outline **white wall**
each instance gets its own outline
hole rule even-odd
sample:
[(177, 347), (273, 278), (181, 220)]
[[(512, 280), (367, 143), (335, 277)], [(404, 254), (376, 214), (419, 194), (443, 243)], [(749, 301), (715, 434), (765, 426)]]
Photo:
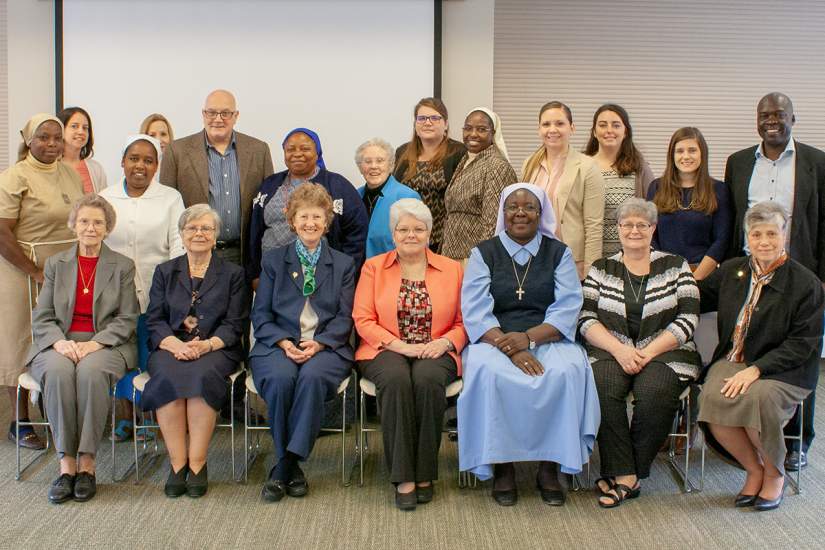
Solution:
[(53, 0), (8, 0), (7, 5), (8, 29), (8, 81), (9, 119), (8, 132), (9, 162), (14, 163), (17, 158), (17, 150), (21, 140), (19, 131), (31, 116), (40, 112), (53, 113), (55, 105), (54, 6)]
[[(471, 109), (481, 106), (493, 108), (493, 85), (494, 45), (493, 40), (495, 0), (445, 0), (442, 4), (443, 9), (442, 30), (442, 98), (449, 109), (450, 117), (450, 136), (461, 141), (461, 128), (466, 115)], [(505, 139), (507, 129), (504, 123), (504, 133)]]

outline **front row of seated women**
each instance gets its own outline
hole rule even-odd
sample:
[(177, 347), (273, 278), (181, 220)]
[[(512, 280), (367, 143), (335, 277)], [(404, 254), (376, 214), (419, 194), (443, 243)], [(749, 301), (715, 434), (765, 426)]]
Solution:
[[(538, 461), (536, 486), (544, 503), (562, 506), (565, 497), (558, 473), (578, 474), (598, 442), (602, 474), (596, 485), (599, 505), (609, 509), (639, 495), (655, 455), (668, 434), (683, 389), (704, 379), (699, 420), (710, 446), (748, 473), (734, 504), (767, 511), (782, 502), (785, 446), (781, 427), (816, 384), (825, 300), (818, 278), (784, 253), (787, 216), (775, 203), (759, 203), (749, 210), (744, 222), (751, 256), (728, 261), (697, 285), (684, 258), (649, 249), (658, 218), (654, 204), (631, 198), (617, 212), (621, 251), (593, 263), (582, 288), (571, 251), (557, 239), (553, 209), (541, 187), (515, 183), (502, 191), (495, 236), (472, 249), (465, 274), (460, 263), (428, 250), (433, 216), (419, 199), (399, 199), (388, 212), (394, 249), (366, 261), (356, 290), (354, 259), (331, 248), (324, 237), (333, 215), (332, 199), (320, 184), (304, 183), (291, 192), (284, 215), (297, 240), (264, 254), (252, 319), (256, 341), (248, 360), (256, 388), (267, 404), (276, 460), (261, 493), (266, 501), (305, 496), (310, 487), (299, 463), (308, 459), (321, 426), (324, 406), (354, 366), (376, 386), (386, 461), (398, 509), (410, 510), (433, 499), (447, 386), (462, 375), (465, 387), (458, 400), (460, 468), (484, 479), (493, 478), (493, 499), (504, 506), (518, 502), (514, 462)], [(101, 242), (116, 224), (114, 210), (100, 196), (88, 195), (76, 202), (68, 225), (77, 234), (78, 246), (49, 258), (34, 318), (34, 340), (28, 361), (33, 376), (41, 383), (60, 461), (60, 475), (49, 488), (50, 501), (89, 500), (95, 493), (95, 454), (105, 426), (111, 385), (135, 365), (135, 327), (139, 309), (134, 286), (134, 264)], [(207, 491), (207, 450), (230, 375), (244, 359), (242, 340), (250, 304), (243, 271), (212, 254), (221, 219), (205, 204), (184, 210), (178, 224), (186, 254), (156, 267), (147, 315), (151, 352), (142, 408), (156, 411), (170, 457), (166, 495), (199, 497)], [(692, 338), (701, 310), (718, 310), (719, 343), (711, 365), (704, 373)], [(361, 339), (355, 354), (349, 344), (353, 323)], [(628, 425), (625, 400), (633, 393), (634, 416)], [(365, 154), (383, 155), (379, 146)]]

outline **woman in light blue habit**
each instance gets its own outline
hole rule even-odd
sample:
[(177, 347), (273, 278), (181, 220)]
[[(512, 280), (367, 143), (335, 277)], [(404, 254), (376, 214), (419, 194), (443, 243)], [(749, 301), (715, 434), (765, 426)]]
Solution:
[(458, 400), (460, 470), (470, 472), (484, 480), (494, 477), (493, 497), (499, 505), (514, 505), (518, 499), (513, 462), (539, 461), (536, 485), (545, 504), (563, 505), (565, 498), (557, 473), (578, 474), (591, 455), (600, 420), (600, 409), (592, 371), (583, 348), (574, 342), (577, 319), (582, 302), (582, 292), (571, 250), (556, 238), (554, 211), (544, 191), (533, 184), (518, 183), (506, 187), (502, 193), (495, 236), (471, 250), (462, 288), (462, 314), (471, 345), (464, 351), (464, 389)]

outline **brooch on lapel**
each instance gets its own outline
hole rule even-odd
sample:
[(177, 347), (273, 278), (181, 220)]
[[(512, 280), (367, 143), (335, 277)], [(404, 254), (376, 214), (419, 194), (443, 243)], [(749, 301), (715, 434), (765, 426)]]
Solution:
[(294, 279), (297, 279), (298, 275), (298, 273), (297, 272), (293, 272), (292, 275)]
[(253, 208), (257, 205), (261, 207), (263, 207), (266, 199), (268, 195), (263, 193), (259, 192), (252, 202)]
[(334, 200), (333, 201), (333, 211), (335, 214), (342, 215), (343, 213), (343, 199), (336, 199)]

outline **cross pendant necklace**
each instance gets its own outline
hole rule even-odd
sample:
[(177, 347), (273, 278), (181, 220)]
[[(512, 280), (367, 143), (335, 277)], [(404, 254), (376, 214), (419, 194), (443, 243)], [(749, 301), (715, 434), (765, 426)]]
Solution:
[(516, 293), (519, 301), (522, 301), (523, 296), (526, 292), (523, 288), (532, 260), (532, 254), (528, 261), (523, 277), (520, 280), (519, 278), (515, 262), (512, 256), (511, 259), (512, 264), (516, 281), (517, 287)]

